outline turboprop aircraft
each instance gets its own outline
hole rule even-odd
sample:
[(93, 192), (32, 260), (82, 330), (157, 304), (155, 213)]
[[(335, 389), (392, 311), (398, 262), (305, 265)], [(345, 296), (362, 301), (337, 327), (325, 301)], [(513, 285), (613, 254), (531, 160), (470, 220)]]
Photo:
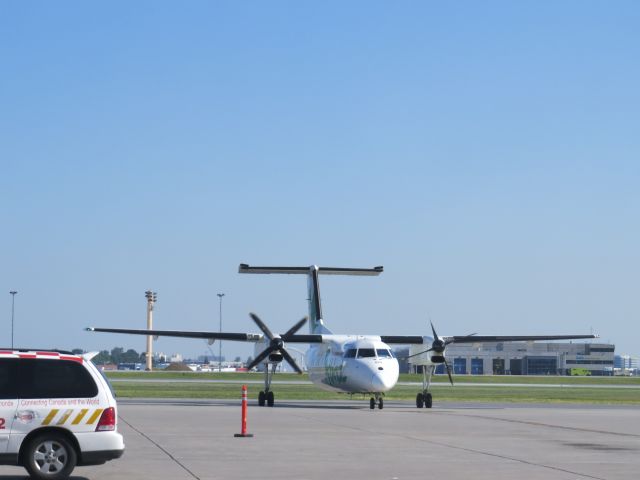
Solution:
[[(432, 336), (374, 335), (345, 335), (332, 333), (325, 325), (322, 313), (319, 286), (319, 275), (343, 275), (376, 276), (383, 272), (383, 266), (371, 268), (332, 268), (313, 265), (306, 267), (263, 267), (240, 264), (238, 273), (255, 274), (295, 274), (308, 276), (309, 315), (299, 321), (283, 334), (274, 334), (255, 313), (249, 315), (263, 333), (247, 333), (128, 329), (89, 327), (88, 331), (128, 334), (206, 339), (211, 343), (216, 340), (255, 342), (255, 358), (246, 368), (251, 369), (262, 363), (264, 367), (264, 390), (260, 391), (258, 398), (259, 406), (273, 406), (275, 401), (274, 393), (271, 389), (272, 378), (278, 364), (285, 360), (298, 374), (303, 372), (284, 345), (298, 343), (310, 345), (304, 357), (310, 380), (321, 389), (348, 394), (362, 394), (370, 396), (370, 409), (383, 408), (383, 396), (396, 385), (399, 377), (399, 364), (389, 345), (410, 345), (410, 357), (417, 357), (413, 364), (423, 365), (423, 388), (416, 396), (417, 408), (432, 408), (431, 379), (437, 365), (444, 363), (452, 386), (453, 380), (445, 355), (446, 347), (454, 343), (496, 342), (582, 339), (595, 338), (594, 335), (483, 336), (474, 334), (463, 336), (440, 337), (431, 323)], [(310, 334), (296, 334), (308, 320)]]

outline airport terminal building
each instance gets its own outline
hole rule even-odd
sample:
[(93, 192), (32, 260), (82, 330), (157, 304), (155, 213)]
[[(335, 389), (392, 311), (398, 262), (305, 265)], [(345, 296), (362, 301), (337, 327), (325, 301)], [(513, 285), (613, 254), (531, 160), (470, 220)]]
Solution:
[[(446, 357), (455, 374), (490, 375), (579, 375), (608, 376), (613, 375), (615, 346), (611, 344), (597, 343), (521, 342), (489, 343), (479, 343), (473, 344), (452, 344), (446, 348)], [(439, 365), (435, 373), (445, 373), (443, 365)], [(420, 367), (409, 364), (409, 369), (413, 372)]]

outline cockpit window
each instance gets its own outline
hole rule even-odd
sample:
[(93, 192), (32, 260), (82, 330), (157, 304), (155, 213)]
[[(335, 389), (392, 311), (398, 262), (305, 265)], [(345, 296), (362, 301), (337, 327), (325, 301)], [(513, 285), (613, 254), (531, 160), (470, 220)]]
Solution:
[(360, 358), (368, 358), (375, 357), (375, 350), (372, 348), (360, 348), (358, 351), (357, 357)]
[(349, 349), (345, 352), (344, 357), (345, 358), (355, 358), (356, 356), (356, 349)]
[(390, 350), (386, 349), (376, 349), (377, 356), (381, 358), (392, 358), (393, 356), (392, 352)]

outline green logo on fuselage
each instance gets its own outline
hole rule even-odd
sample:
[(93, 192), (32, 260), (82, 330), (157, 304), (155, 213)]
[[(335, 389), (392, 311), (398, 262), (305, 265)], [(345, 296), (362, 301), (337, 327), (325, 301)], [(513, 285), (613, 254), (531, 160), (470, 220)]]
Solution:
[(342, 358), (340, 357), (338, 365), (332, 365), (330, 355), (330, 351), (328, 350), (325, 355), (324, 363), (325, 367), (325, 374), (324, 383), (329, 385), (336, 386), (346, 383), (347, 377), (343, 373), (343, 367)]

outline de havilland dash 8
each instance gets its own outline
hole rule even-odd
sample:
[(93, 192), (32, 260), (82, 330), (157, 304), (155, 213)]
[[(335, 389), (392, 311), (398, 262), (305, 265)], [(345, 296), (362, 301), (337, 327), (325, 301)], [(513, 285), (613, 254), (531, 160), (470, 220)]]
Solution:
[[(451, 344), (460, 343), (582, 339), (596, 338), (594, 335), (487, 336), (474, 334), (462, 336), (439, 336), (431, 323), (432, 335), (411, 336), (397, 335), (359, 335), (335, 334), (326, 327), (322, 313), (319, 286), (319, 275), (343, 275), (376, 276), (383, 272), (383, 266), (371, 268), (332, 268), (313, 265), (306, 267), (263, 267), (240, 264), (238, 273), (263, 274), (296, 274), (308, 276), (309, 315), (299, 321), (283, 334), (274, 334), (255, 313), (249, 314), (263, 333), (247, 333), (104, 328), (90, 327), (88, 331), (128, 334), (207, 339), (211, 344), (216, 339), (255, 343), (255, 358), (246, 368), (251, 369), (260, 364), (264, 364), (264, 390), (260, 391), (258, 401), (260, 406), (273, 406), (275, 397), (271, 387), (271, 381), (277, 365), (284, 360), (299, 374), (302, 370), (284, 346), (293, 343), (310, 345), (304, 357), (310, 380), (321, 389), (348, 394), (362, 394), (370, 396), (370, 409), (383, 408), (383, 396), (395, 386), (399, 377), (399, 363), (389, 345), (410, 345), (410, 357), (415, 357), (414, 363), (423, 366), (423, 389), (416, 395), (416, 407), (432, 407), (431, 378), (438, 364), (444, 364), (450, 381), (453, 386), (451, 371), (445, 356), (446, 347)], [(308, 320), (309, 334), (296, 333)]]

